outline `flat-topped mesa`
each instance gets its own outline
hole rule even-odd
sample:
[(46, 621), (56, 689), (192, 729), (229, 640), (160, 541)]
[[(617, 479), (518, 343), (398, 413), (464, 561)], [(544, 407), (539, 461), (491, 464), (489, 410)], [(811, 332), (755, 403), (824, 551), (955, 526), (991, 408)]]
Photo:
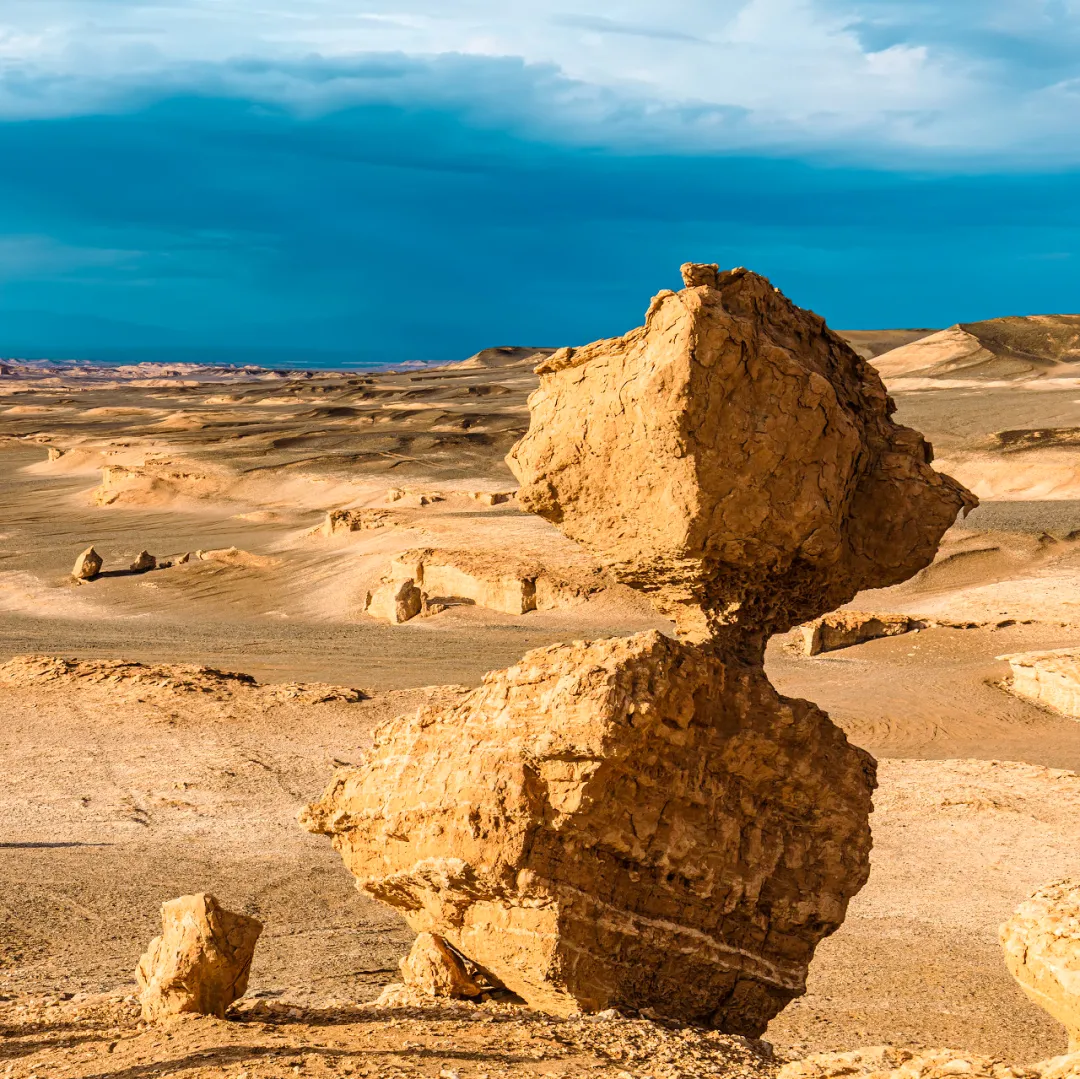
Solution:
[(650, 594), (659, 611), (674, 618), (682, 636), (700, 641), (719, 636), (749, 657), (759, 653), (767, 636), (806, 622), (851, 600), (860, 589), (898, 584), (929, 564), (947, 527), (978, 502), (959, 483), (931, 469), (932, 449), (917, 432), (892, 422), (893, 405), (877, 373), (816, 315), (795, 306), (764, 278), (743, 269), (722, 272), (714, 265), (687, 264), (682, 267), (685, 290), (660, 292), (651, 302), (644, 325), (619, 338), (556, 352), (537, 368), (542, 383), (530, 398), (531, 427), (507, 459), (522, 485), (518, 504), (550, 521), (596, 556), (624, 582)]

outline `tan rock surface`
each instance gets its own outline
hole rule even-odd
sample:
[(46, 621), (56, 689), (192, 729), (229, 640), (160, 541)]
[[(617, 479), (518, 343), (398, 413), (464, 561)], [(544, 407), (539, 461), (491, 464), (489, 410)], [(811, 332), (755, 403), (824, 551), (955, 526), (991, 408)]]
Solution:
[(483, 992), (483, 986), (470, 975), (463, 961), (446, 944), (442, 939), (429, 933), (421, 933), (417, 937), (409, 954), (401, 962), (400, 967), (404, 985), (417, 991), (430, 998), (447, 998), (462, 999), (475, 998)]
[(369, 593), (365, 605), (365, 612), (374, 617), (395, 624), (406, 622), (418, 615), (422, 611), (423, 601), (421, 592), (411, 577), (403, 580), (393, 580), (385, 581)]
[(643, 325), (625, 336), (555, 353), (540, 365), (541, 385), (530, 398), (531, 427), (506, 460), (521, 482), (517, 500), (582, 544), (626, 583), (651, 593), (657, 606), (697, 640), (724, 626), (742, 647), (760, 648), (765, 638), (849, 602), (860, 589), (899, 583), (930, 563), (942, 534), (974, 499), (955, 482), (930, 468), (931, 450), (918, 433), (891, 421), (892, 404), (877, 373), (814, 314), (797, 308), (763, 278), (741, 269), (718, 274), (713, 266), (684, 266), (687, 289), (656, 295)]
[(72, 571), (72, 576), (78, 580), (91, 580), (100, 573), (103, 563), (102, 559), (92, 545), (79, 554), (75, 561)]
[(142, 550), (136, 557), (129, 567), (132, 572), (145, 572), (156, 568), (158, 564), (156, 557), (151, 554), (146, 550)]
[(154, 1021), (179, 1013), (198, 1013), (223, 1018), (228, 1007), (246, 991), (255, 945), (262, 930), (262, 923), (251, 917), (224, 910), (213, 896), (204, 893), (171, 900), (162, 905), (163, 933), (151, 941), (147, 951), (140, 959), (136, 973), (139, 985), (143, 1020)]
[(1051, 651), (1012, 654), (999, 657), (1009, 662), (1011, 671), (1010, 690), (1017, 695), (1034, 701), (1068, 716), (1080, 719), (1080, 650), (1071, 648)]
[(835, 611), (799, 627), (804, 654), (812, 656), (823, 652), (845, 648), (870, 640), (906, 633), (920, 625), (919, 621), (907, 615), (883, 614), (849, 611)]
[(1062, 880), (1043, 887), (1017, 909), (1011, 918), (1001, 926), (1000, 937), (1007, 966), (1028, 997), (1062, 1024), (1068, 1033), (1070, 1053), (1080, 1051), (1080, 881)]
[(629, 638), (557, 646), (530, 652), (513, 668), (487, 676), (484, 686), (452, 708), (424, 710), (381, 728), (363, 767), (342, 773), (303, 819), (308, 829), (330, 835), (363, 891), (398, 908), (417, 932), (434, 932), (529, 1004), (556, 1013), (650, 1006), (658, 1015), (708, 1022), (730, 1031), (758, 1035), (783, 1004), (803, 991), (807, 965), (818, 941), (842, 922), (848, 899), (867, 879), (874, 764), (811, 704), (779, 697), (758, 668), (649, 632)]

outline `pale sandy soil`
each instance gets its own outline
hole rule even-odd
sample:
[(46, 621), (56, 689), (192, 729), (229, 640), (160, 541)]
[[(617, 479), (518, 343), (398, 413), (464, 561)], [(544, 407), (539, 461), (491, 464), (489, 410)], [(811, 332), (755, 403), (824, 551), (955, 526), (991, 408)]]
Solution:
[[(486, 1016), (420, 1022), (355, 1011), (393, 977), (410, 935), (397, 916), (359, 897), (329, 846), (295, 826), (295, 812), (362, 748), (374, 724), (454, 684), (470, 685), (535, 645), (664, 626), (635, 595), (615, 587), (579, 607), (513, 616), (462, 605), (395, 628), (362, 614), (363, 595), (397, 552), (418, 546), (464, 548), (570, 565), (582, 556), (547, 526), (507, 505), (481, 507), (466, 492), (514, 488), (501, 457), (524, 428), (531, 369), (521, 364), (386, 376), (152, 386), (84, 380), (0, 382), (0, 568), (0, 661), (25, 653), (210, 665), (252, 673), (262, 682), (319, 681), (363, 688), (373, 696), (361, 703), (282, 701), (250, 688), (204, 693), (105, 689), (80, 680), (0, 682), (0, 998), (0, 1075), (81, 1076), (376, 1074), (667, 1074), (657, 1066), (580, 1044), (559, 1027), (501, 1027), (495, 1052)], [(995, 927), (1041, 882), (1080, 870), (1080, 727), (1003, 692), (1001, 653), (1080, 644), (1080, 481), (1072, 491), (1073, 448), (997, 438), (1001, 432), (1080, 427), (1077, 389), (1009, 387), (914, 390), (899, 393), (900, 419), (925, 430), (964, 479), (1014, 487), (953, 529), (937, 564), (908, 585), (860, 596), (852, 606), (980, 624), (978, 628), (930, 630), (805, 659), (780, 638), (770, 645), (769, 670), (781, 691), (818, 701), (855, 740), (881, 758), (873, 873), (840, 931), (820, 947), (806, 995), (776, 1019), (767, 1036), (782, 1050), (850, 1048), (862, 1044), (954, 1045), (1025, 1061), (1063, 1050), (1064, 1034), (1016, 991), (1000, 960)], [(234, 1024), (194, 1021), (165, 1034), (139, 1030), (123, 1000), (163, 899), (202, 887), (267, 921), (252, 974), (251, 1001), (294, 1005)], [(386, 507), (396, 516), (391, 527), (329, 539), (309, 535), (329, 508)], [(234, 563), (198, 561), (137, 576), (122, 571), (142, 547), (160, 555), (233, 546), (254, 556)], [(67, 576), (76, 552), (93, 542), (106, 558), (106, 577), (78, 586)], [(392, 485), (445, 496), (427, 507), (385, 501)], [(129, 467), (128, 480), (97, 497), (104, 465)], [(733, 1074), (729, 1060), (688, 1066), (685, 1074)], [(120, 994), (101, 1001), (42, 1002), (67, 994)], [(686, 1034), (702, 1053), (706, 1034)]]

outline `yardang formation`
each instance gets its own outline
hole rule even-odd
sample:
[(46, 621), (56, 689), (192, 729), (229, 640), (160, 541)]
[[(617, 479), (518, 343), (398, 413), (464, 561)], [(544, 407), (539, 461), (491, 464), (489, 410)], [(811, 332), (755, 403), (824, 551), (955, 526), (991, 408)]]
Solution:
[(560, 1014), (620, 1007), (756, 1036), (787, 1002), (801, 993), (816, 944), (841, 924), (849, 900), (867, 879), (875, 763), (810, 703), (778, 696), (762, 671), (767, 636), (830, 611), (867, 587), (899, 583), (929, 563), (945, 530), (973, 500), (960, 485), (930, 468), (931, 450), (918, 433), (892, 423), (890, 402), (877, 374), (816, 316), (797, 308), (757, 274), (687, 264), (684, 290), (657, 295), (642, 326), (623, 337), (553, 354), (540, 366), (541, 386), (530, 399), (531, 429), (510, 454), (522, 505), (547, 518), (676, 621), (682, 641), (654, 633), (535, 650), (452, 707), (422, 710), (383, 726), (364, 765), (341, 773), (303, 817), (308, 828), (329, 835), (363, 890), (400, 910), (415, 930), (441, 938), (491, 982), (512, 989), (533, 1006)]

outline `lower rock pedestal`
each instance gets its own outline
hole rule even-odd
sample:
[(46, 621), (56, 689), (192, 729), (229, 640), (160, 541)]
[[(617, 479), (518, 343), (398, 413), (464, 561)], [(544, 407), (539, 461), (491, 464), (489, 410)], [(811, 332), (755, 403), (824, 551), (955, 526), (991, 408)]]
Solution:
[(848, 901), (867, 879), (874, 764), (812, 703), (780, 697), (759, 668), (653, 633), (535, 650), (451, 708), (422, 710), (381, 727), (364, 766), (339, 773), (321, 800), (304, 811), (305, 825), (330, 837), (363, 891), (400, 910), (416, 932), (435, 933), (489, 977), (540, 1009), (557, 1013), (649, 1008), (658, 1016), (709, 1024), (729, 1032), (756, 1036), (787, 1002), (804, 991), (806, 970), (818, 942), (842, 923)]

